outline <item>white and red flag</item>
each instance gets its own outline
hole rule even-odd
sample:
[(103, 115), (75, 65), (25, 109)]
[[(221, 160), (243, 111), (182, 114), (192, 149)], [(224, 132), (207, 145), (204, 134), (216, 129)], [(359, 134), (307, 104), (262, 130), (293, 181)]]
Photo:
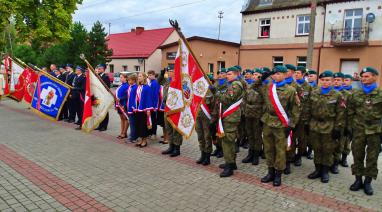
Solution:
[(209, 85), (209, 81), (205, 78), (204, 73), (198, 64), (196, 59), (191, 52), (191, 50), (184, 39), (180, 39), (178, 50), (174, 66), (174, 76), (170, 84), (168, 92), (168, 98), (167, 98), (165, 111), (167, 115), (167, 119), (179, 133), (188, 138), (190, 137), (194, 128), (197, 115), (202, 101), (206, 95)]
[(84, 101), (84, 106), (82, 122), (82, 130), (89, 132), (96, 128), (103, 121), (107, 114), (110, 107), (114, 106), (114, 95), (109, 91), (101, 80), (96, 74), (93, 70), (86, 70), (86, 89)]
[(38, 79), (38, 74), (33, 71), (30, 67), (26, 67), (23, 72), (21, 76), (24, 81), (24, 95), (23, 97), (24, 101), (30, 104), (32, 101), (33, 96), (36, 86)]
[(9, 62), (8, 66), (11, 73), (11, 77), (9, 86), (10, 94), (9, 96), (18, 101), (20, 101), (23, 99), (25, 91), (25, 82), (23, 74), (25, 68), (20, 65), (12, 59), (10, 57), (8, 61)]

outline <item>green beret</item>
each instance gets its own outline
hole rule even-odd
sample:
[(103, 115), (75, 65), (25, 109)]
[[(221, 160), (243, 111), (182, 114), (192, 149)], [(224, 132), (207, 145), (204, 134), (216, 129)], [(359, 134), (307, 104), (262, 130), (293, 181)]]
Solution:
[(290, 64), (286, 64), (285, 67), (289, 70), (291, 70), (296, 71), (296, 67), (295, 66)]
[(270, 71), (272, 70), (267, 67), (262, 67), (261, 69), (263, 73), (266, 72), (272, 72)]
[(340, 72), (338, 72), (332, 75), (334, 76), (332, 77), (337, 78), (344, 78), (344, 74)]
[(212, 81), (213, 80), (214, 80), (213, 74), (212, 73), (208, 73), (210, 74), (207, 74), (208, 79)]
[(275, 67), (274, 66), (273, 70), (276, 74), (278, 72), (283, 73), (287, 73), (288, 71), (289, 70), (285, 67), (280, 65)]
[(307, 68), (303, 66), (297, 66), (296, 69), (296, 71), (301, 71), (304, 75), (307, 71)]
[(242, 69), (243, 68), (239, 65), (235, 65), (237, 66), (233, 66), (236, 67), (240, 72)]
[(327, 70), (325, 71), (319, 75), (319, 78), (332, 77), (333, 77), (333, 72), (329, 70)]
[(236, 66), (232, 66), (234, 67), (231, 67), (227, 69), (227, 73), (232, 71), (235, 72), (239, 72), (240, 71)]
[(362, 70), (360, 74), (362, 76), (363, 73), (367, 73), (367, 72), (371, 73), (375, 75), (379, 75), (378, 71), (375, 69), (371, 67), (367, 67), (363, 69)]
[(254, 73), (258, 73), (263, 74), (263, 70), (262, 70), (259, 68), (255, 68), (254, 71)]
[(225, 68), (221, 68), (219, 72), (217, 73), (227, 73), (227, 70)]
[(311, 74), (317, 75), (317, 72), (313, 70), (309, 69), (307, 72), (308, 75), (313, 75)]
[(353, 79), (352, 75), (348, 74), (344, 74), (344, 78), (353, 80)]
[(250, 69), (246, 69), (244, 72), (245, 74), (250, 73), (248, 74), (253, 74), (254, 72), (254, 71)]

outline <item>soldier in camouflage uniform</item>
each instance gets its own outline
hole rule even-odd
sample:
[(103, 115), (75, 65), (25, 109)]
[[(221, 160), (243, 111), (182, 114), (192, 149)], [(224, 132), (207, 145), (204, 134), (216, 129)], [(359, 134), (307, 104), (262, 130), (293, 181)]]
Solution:
[[(374, 68), (368, 67), (361, 71), (362, 88), (360, 90), (356, 90), (350, 97), (348, 101), (348, 121), (351, 127), (349, 131), (353, 135), (352, 146), (351, 145), (354, 163), (351, 167), (352, 169), (352, 174), (356, 176), (355, 182), (351, 185), (350, 190), (357, 191), (363, 187), (364, 191), (367, 195), (373, 195), (373, 190), (371, 186), (372, 178), (377, 179), (378, 167), (377, 163), (378, 159), (381, 140), (382, 128), (382, 92), (376, 83), (379, 73)], [(362, 176), (366, 176), (363, 183)]]
[(307, 144), (308, 136), (306, 133), (308, 130), (308, 126), (307, 103), (312, 89), (308, 82), (305, 81), (304, 77), (306, 72), (306, 68), (302, 66), (297, 66), (294, 74), (298, 88), (297, 90), (300, 103), (301, 109), (300, 119), (296, 126), (296, 129), (294, 134), (292, 143), (291, 152), (295, 153), (297, 148), (297, 153), (294, 160), (294, 166), (301, 166), (302, 161), (301, 158), (303, 155), (307, 155)]
[[(240, 105), (234, 109), (231, 114), (225, 117), (222, 117), (222, 123), (224, 130), (224, 134), (222, 138), (221, 138), (224, 155), (225, 164), (221, 164), (219, 167), (224, 169), (220, 176), (221, 177), (228, 177), (233, 175), (233, 170), (237, 169), (236, 160), (235, 144), (235, 140), (237, 140), (237, 134), (241, 113)], [(216, 93), (216, 95), (216, 97), (219, 103), (219, 109), (221, 105), (221, 111), (220, 115), (222, 116), (225, 111), (231, 106), (236, 103), (240, 102), (243, 97), (243, 86), (241, 82), (237, 80), (238, 74), (238, 69), (234, 67), (230, 67), (227, 72), (227, 88), (226, 92), (222, 93), (217, 93), (215, 89), (211, 89), (212, 93)]]
[[(341, 137), (337, 143), (336, 141), (336, 146), (334, 154), (334, 163), (330, 170), (333, 174), (337, 174), (339, 173), (338, 169), (338, 165), (341, 161), (341, 163), (344, 167), (348, 167), (347, 158), (347, 156), (350, 152), (350, 139), (348, 139), (347, 132), (345, 129), (349, 129), (347, 127), (347, 123), (345, 120), (345, 125), (341, 132)], [(342, 73), (335, 73), (334, 76), (334, 81), (333, 85), (334, 85), (333, 89), (341, 93), (345, 101), (345, 106), (347, 101), (347, 100), (351, 94), (349, 91), (345, 90), (343, 86), (344, 80), (344, 74)], [(343, 118), (346, 118), (346, 108), (345, 111), (345, 117)]]
[[(296, 82), (293, 77), (296, 70), (296, 67), (290, 64), (286, 64), (285, 66), (288, 70), (285, 80), (286, 84), (293, 87), (296, 91), (298, 95), (296, 100), (297, 100), (300, 112), (301, 114), (301, 103), (299, 97), (300, 94), (302, 93), (301, 88)], [(284, 171), (284, 174), (288, 175), (291, 173), (290, 164), (295, 162), (296, 156), (296, 149), (295, 147), (297, 138), (295, 133), (293, 133), (292, 142), (292, 146), (288, 151), (287, 149), (286, 158), (287, 158), (286, 167)], [(298, 120), (294, 120), (296, 121), (297, 124), (298, 122)], [(301, 165), (301, 163), (299, 164), (296, 165)]]
[[(165, 113), (165, 117), (164, 119), (166, 132), (169, 140), (169, 148), (161, 153), (165, 155), (170, 155), (171, 157), (175, 157), (180, 155), (180, 147), (182, 144), (183, 138), (181, 134), (175, 129), (170, 124), (167, 119), (167, 115)], [(168, 90), (170, 85), (171, 79), (172, 78), (174, 73), (173, 69), (169, 68), (168, 67), (167, 72), (168, 78), (166, 79), (164, 78), (165, 70), (162, 70), (159, 79), (158, 77), (158, 82), (160, 82), (163, 86), (163, 102), (165, 105), (168, 95)]]
[(201, 152), (201, 156), (196, 162), (197, 164), (208, 165), (210, 164), (210, 157), (212, 150), (212, 137), (209, 126), (210, 126), (211, 118), (211, 113), (208, 111), (212, 111), (214, 107), (215, 103), (214, 99), (214, 95), (209, 91), (206, 96), (204, 100), (203, 107), (207, 107), (205, 108), (207, 112), (206, 114), (203, 109), (199, 110), (195, 125), (195, 129), (197, 133), (198, 137), (199, 147)]
[[(296, 123), (299, 118), (299, 110), (296, 91), (293, 87), (286, 84), (285, 80), (287, 69), (283, 66), (276, 66), (273, 70), (273, 72), (263, 74), (262, 80), (266, 79), (271, 74), (273, 74), (272, 78), (274, 83), (268, 86), (265, 92), (264, 101), (264, 113), (261, 120), (264, 124), (263, 129), (263, 140), (268, 169), (268, 174), (260, 180), (264, 183), (273, 182), (274, 186), (281, 186), (281, 178), (282, 172), (286, 167), (286, 161), (287, 139), (291, 132), (295, 127)], [(273, 84), (276, 86), (276, 91), (280, 102), (288, 117), (289, 121), (288, 123), (283, 123), (277, 114), (276, 109), (272, 103), (273, 98), (270, 94), (270, 90), (273, 86)]]
[(351, 93), (355, 92), (354, 91), (352, 86), (353, 78), (350, 74), (344, 74), (344, 81), (343, 88)]
[[(245, 117), (243, 113), (242, 114), (242, 115), (239, 126), (238, 133), (239, 131), (239, 136), (237, 141), (236, 142), (236, 152), (237, 154), (240, 150), (240, 146), (244, 148), (246, 148), (248, 147), (247, 140), (247, 134), (245, 126)], [(237, 66), (230, 67), (237, 70), (239, 74), (238, 76), (238, 80), (240, 81), (243, 86), (244, 91), (245, 93), (248, 86), (243, 74), (241, 74), (242, 72), (242, 67), (239, 65), (235, 65)], [(243, 105), (242, 103), (241, 109), (243, 112)]]
[(309, 85), (313, 88), (316, 88), (317, 86), (317, 72), (313, 70), (310, 70), (307, 72), (308, 76), (308, 81)]
[(263, 99), (263, 95), (261, 91), (261, 78), (262, 72), (260, 69), (256, 69), (255, 74), (256, 78), (253, 79), (254, 83), (250, 84), (245, 93), (243, 100), (245, 118), (246, 128), (248, 139), (249, 146), (248, 153), (247, 157), (242, 160), (243, 163), (251, 163), (254, 165), (259, 165), (259, 158), (262, 148), (262, 129), (261, 117), (263, 113), (263, 105), (264, 101)]
[(321, 182), (325, 183), (329, 182), (329, 176), (328, 172), (330, 167), (334, 164), (334, 159), (333, 154), (342, 130), (344, 126), (344, 115), (345, 103), (341, 94), (333, 89), (332, 85), (333, 83), (333, 73), (330, 71), (324, 71), (319, 77), (320, 79), (321, 87), (313, 90), (310, 96), (308, 105), (309, 119), (310, 138), (312, 141), (313, 148), (315, 155), (314, 157), (315, 171), (308, 175), (308, 179), (316, 179), (321, 177)]
[[(222, 142), (220, 138), (216, 138), (216, 133), (219, 108), (214, 106), (212, 111), (211, 109), (212, 117), (210, 128), (210, 133), (213, 138), (214, 138), (215, 142), (216, 149), (215, 150), (211, 155), (211, 156), (215, 156), (218, 158), (222, 158), (223, 156), (223, 152), (221, 142)], [(226, 80), (227, 70), (223, 67), (218, 73), (218, 78), (214, 84), (214, 88), (215, 88), (217, 93), (225, 93), (227, 88), (227, 78)], [(216, 98), (214, 98), (215, 104), (216, 105), (217, 105)], [(216, 94), (213, 95), (216, 96)]]

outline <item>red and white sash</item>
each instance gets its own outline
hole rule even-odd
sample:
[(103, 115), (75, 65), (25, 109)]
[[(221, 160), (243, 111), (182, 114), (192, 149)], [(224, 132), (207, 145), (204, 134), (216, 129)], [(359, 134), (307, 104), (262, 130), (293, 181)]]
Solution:
[(152, 129), (152, 123), (151, 114), (149, 115), (147, 115), (147, 127), (148, 129)]
[[(275, 84), (270, 84), (271, 88), (269, 90), (269, 95), (271, 102), (272, 105), (277, 115), (284, 126), (284, 127), (288, 127), (289, 125), (289, 118), (280, 101), (277, 93), (276, 86)], [(291, 131), (287, 139), (287, 144), (289, 149), (291, 147), (292, 141), (293, 132)]]
[(211, 120), (211, 115), (210, 110), (208, 106), (203, 99), (201, 102), (201, 108), (202, 110), (209, 120)]
[(219, 109), (219, 118), (218, 123), (217, 136), (220, 138), (224, 137), (224, 130), (222, 120), (226, 117), (232, 114), (238, 110), (239, 109), (242, 102), (242, 99), (241, 99), (233, 104), (223, 112), (222, 111), (222, 105), (220, 102)]

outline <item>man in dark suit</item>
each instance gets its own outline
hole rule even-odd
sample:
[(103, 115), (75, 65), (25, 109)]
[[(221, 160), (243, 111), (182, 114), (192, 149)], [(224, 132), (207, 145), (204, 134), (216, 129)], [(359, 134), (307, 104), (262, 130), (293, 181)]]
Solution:
[[(65, 120), (67, 120), (69, 116), (68, 117), (68, 112), (67, 105), (65, 102), (61, 110), (58, 121)], [(56, 77), (60, 80), (60, 81), (65, 83), (67, 74), (65, 68), (61, 66), (60, 66), (58, 70), (59, 70), (59, 72)]]
[(55, 74), (55, 72), (57, 69), (57, 68), (56, 64), (51, 64), (50, 66), (50, 70), (49, 74), (53, 76), (57, 76)]
[(84, 74), (83, 74), (85, 70), (83, 67), (77, 65), (75, 73), (76, 75), (73, 80), (72, 87), (73, 85), (72, 93), (72, 97), (75, 113), (77, 115), (78, 119), (79, 120), (75, 123), (80, 126), (79, 127), (75, 129), (80, 130), (81, 130), (83, 112), (84, 102), (86, 87), (86, 79)]
[[(99, 64), (97, 67), (97, 73), (107, 87), (108, 88), (110, 88), (111, 84), (110, 79), (107, 74), (105, 74), (106, 65), (104, 64)], [(101, 131), (106, 131), (107, 129), (108, 124), (109, 120), (109, 114), (108, 112), (104, 120), (99, 124), (98, 128), (95, 129)]]
[[(68, 112), (69, 114), (68, 120), (64, 120), (70, 123), (76, 122), (75, 121), (75, 111), (73, 102), (72, 95), (73, 92), (71, 91), (70, 95), (69, 95), (65, 104)], [(71, 86), (73, 85), (73, 81), (76, 75), (73, 70), (73, 65), (71, 64), (67, 64), (66, 67), (66, 76), (65, 83)]]

